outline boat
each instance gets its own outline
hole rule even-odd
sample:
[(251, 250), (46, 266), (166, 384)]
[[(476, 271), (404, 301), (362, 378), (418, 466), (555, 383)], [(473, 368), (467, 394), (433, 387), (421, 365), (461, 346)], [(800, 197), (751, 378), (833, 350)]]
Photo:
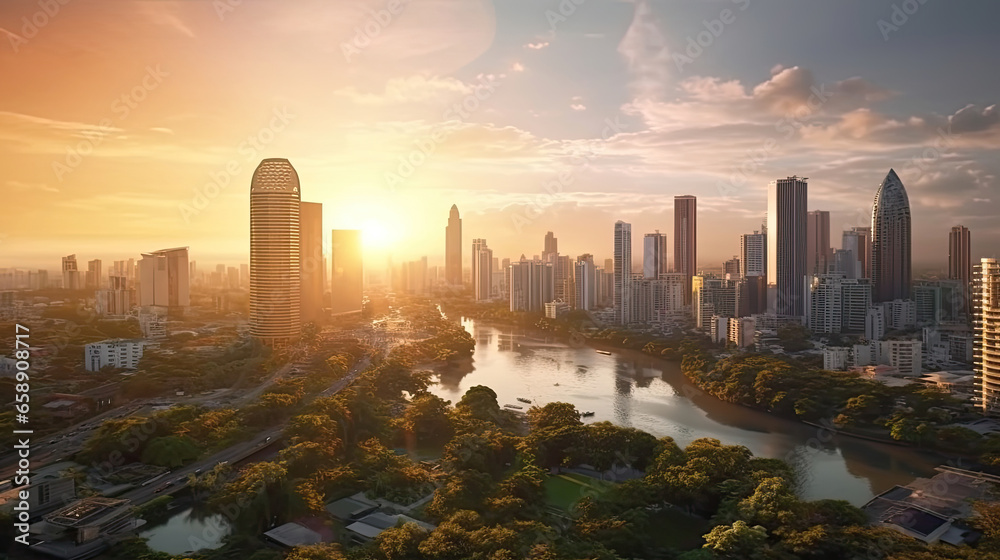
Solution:
[(602, 350), (597, 350), (597, 353), (604, 355), (611, 355), (611, 353), (610, 351)]
[(522, 410), (523, 407), (515, 405), (510, 404), (506, 404), (505, 406), (504, 404), (504, 408), (519, 410)]
[(531, 402), (531, 400), (526, 398), (519, 397), (516, 399), (520, 402), (530, 404)]
[(554, 384), (554, 386), (558, 386), (557, 387), (561, 385), (557, 382), (557, 383)]
[(583, 417), (591, 417), (595, 415), (595, 412), (591, 411), (584, 411), (586, 412), (582, 412), (581, 415)]

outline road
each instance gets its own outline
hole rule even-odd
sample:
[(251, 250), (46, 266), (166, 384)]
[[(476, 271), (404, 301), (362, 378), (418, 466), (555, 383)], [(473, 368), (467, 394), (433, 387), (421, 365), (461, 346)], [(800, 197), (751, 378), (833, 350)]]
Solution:
[[(279, 437), (287, 425), (287, 421), (259, 434), (249, 441), (236, 444), (205, 459), (171, 472), (162, 478), (143, 487), (136, 488), (117, 497), (131, 500), (134, 505), (139, 505), (162, 494), (175, 493), (187, 487), (188, 475), (196, 471), (203, 472), (210, 469), (223, 462), (234, 464), (277, 442)], [(349, 373), (316, 396), (333, 396), (348, 386), (370, 365), (371, 359), (366, 356), (353, 366)]]

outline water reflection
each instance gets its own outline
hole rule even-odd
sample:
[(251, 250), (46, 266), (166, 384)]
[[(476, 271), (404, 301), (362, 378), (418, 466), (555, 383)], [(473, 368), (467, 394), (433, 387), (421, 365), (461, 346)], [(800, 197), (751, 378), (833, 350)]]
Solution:
[(230, 532), (230, 525), (224, 516), (206, 511), (204, 507), (188, 507), (172, 514), (166, 521), (149, 526), (139, 533), (140, 537), (147, 538), (149, 547), (154, 550), (174, 555), (179, 555), (203, 549), (216, 549), (223, 545), (223, 540)]
[(494, 326), (463, 319), (462, 324), (478, 343), (471, 363), (458, 364), (440, 375), (440, 383), (430, 390), (455, 403), (467, 389), (478, 384), (492, 387), (502, 404), (516, 404), (518, 396), (539, 403), (558, 401), (570, 402), (582, 411), (595, 411), (585, 422), (610, 420), (619, 425), (635, 427), (658, 436), (671, 436), (682, 446), (700, 437), (714, 437), (728, 444), (746, 445), (755, 455), (788, 460), (800, 473), (802, 496), (807, 499), (831, 498), (846, 499), (858, 505), (893, 485), (909, 483), (914, 477), (931, 475), (938, 461), (912, 449), (842, 437), (833, 438), (813, 427), (721, 401), (696, 389), (681, 373), (677, 364), (654, 358), (640, 352), (620, 351), (605, 356), (588, 347), (574, 347), (533, 333), (528, 335), (512, 327)]

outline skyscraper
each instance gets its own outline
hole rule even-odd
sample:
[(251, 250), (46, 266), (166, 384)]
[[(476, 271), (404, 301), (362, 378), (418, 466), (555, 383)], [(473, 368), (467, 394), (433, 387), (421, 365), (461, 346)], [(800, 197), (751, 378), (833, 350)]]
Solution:
[(92, 289), (96, 290), (102, 288), (102, 260), (96, 259), (88, 262), (88, 269), (86, 272), (86, 278), (85, 283), (87, 289)]
[(254, 172), (250, 192), (250, 333), (268, 345), (283, 345), (293, 341), (299, 337), (301, 330), (300, 186), (297, 173), (287, 159), (272, 158), (262, 160)]
[(80, 289), (78, 265), (76, 255), (74, 254), (62, 258), (62, 264), (61, 268), (62, 272), (63, 289), (74, 290)]
[(453, 205), (450, 210), (446, 231), (445, 279), (448, 284), (454, 286), (462, 286), (462, 221), (460, 217), (457, 205)]
[(528, 260), (522, 255), (520, 261), (511, 263), (511, 278), (510, 311), (526, 311), (537, 312), (544, 311), (544, 305), (553, 301), (554, 295), (553, 287), (554, 281), (553, 264), (537, 260)]
[(643, 274), (644, 278), (654, 279), (659, 277), (660, 274), (668, 273), (667, 262), (667, 236), (656, 231), (655, 233), (649, 233), (644, 235), (643, 246)]
[(363, 297), (363, 268), (361, 230), (332, 230), (331, 241), (331, 282), (332, 288), (331, 313), (361, 312)]
[(870, 260), (871, 228), (870, 226), (856, 227), (842, 233), (842, 249), (851, 252), (857, 263), (856, 275), (860, 278), (870, 278)]
[(911, 217), (907, 194), (902, 183), (894, 170), (890, 169), (888, 174), (878, 188), (873, 205), (870, 268), (873, 287), (873, 301), (880, 302), (910, 298), (911, 280)]
[(691, 304), (691, 278), (695, 275), (697, 264), (697, 200), (695, 196), (689, 195), (683, 195), (674, 197), (674, 272), (685, 274), (687, 278), (685, 293), (685, 304)]
[(553, 231), (548, 231), (545, 236), (544, 241), (544, 248), (542, 254), (542, 260), (548, 262), (549, 260), (549, 256), (558, 254), (558, 241), (555, 237)]
[(183, 314), (190, 305), (190, 270), (187, 247), (160, 250), (143, 254), (139, 264), (139, 305), (143, 307), (164, 307), (170, 315)]
[(478, 301), (485, 301), (491, 299), (492, 291), (492, 271), (493, 253), (487, 246), (486, 239), (474, 239), (472, 247), (472, 279), (474, 294), (474, 299)]
[(807, 254), (806, 258), (807, 274), (826, 274), (831, 251), (830, 234), (830, 215), (828, 211), (815, 210), (807, 212)]
[(631, 255), (631, 225), (622, 221), (616, 221), (614, 228), (614, 306), (616, 319), (619, 324), (627, 324), (631, 322), (631, 295), (630, 291), (632, 262)]
[(324, 317), (323, 305), (324, 295), (323, 238), (322, 204), (310, 202), (300, 202), (300, 268), (301, 272), (300, 289), (301, 319), (303, 323), (308, 322), (320, 323)]
[(592, 254), (583, 254), (578, 257), (575, 266), (575, 278), (574, 285), (576, 293), (574, 298), (578, 309), (589, 310), (595, 309), (597, 305), (596, 286), (596, 269)]
[[(971, 298), (966, 294), (970, 294), (972, 275), (971, 244), (971, 235), (969, 229), (960, 225), (952, 227), (949, 237), (949, 279), (959, 280), (963, 290), (963, 297), (971, 303)], [(971, 304), (966, 306), (971, 308)]]
[(740, 276), (741, 265), (739, 256), (734, 256), (732, 259), (728, 260), (723, 263), (723, 277), (735, 280)]
[(995, 412), (1000, 406), (1000, 264), (995, 258), (982, 258), (980, 262), (974, 266), (972, 300), (974, 340), (974, 366), (976, 389), (976, 403), (986, 412)]
[(767, 260), (768, 308), (773, 314), (788, 316), (804, 316), (804, 289), (807, 270), (807, 178), (794, 176), (773, 181), (769, 185), (768, 195)]
[(740, 261), (740, 273), (742, 277), (757, 276), (765, 277), (767, 268), (766, 261), (766, 253), (767, 247), (766, 234), (756, 231), (754, 233), (741, 235)]

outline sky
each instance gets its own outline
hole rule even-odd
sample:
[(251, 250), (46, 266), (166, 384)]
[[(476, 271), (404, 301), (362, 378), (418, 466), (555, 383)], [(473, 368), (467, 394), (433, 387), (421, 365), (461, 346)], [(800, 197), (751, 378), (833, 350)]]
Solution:
[(541, 254), (545, 232), (554, 231), (562, 254), (611, 257), (615, 220), (632, 222), (634, 255), (641, 255), (642, 234), (660, 230), (673, 244), (673, 196), (698, 196), (698, 266), (711, 270), (738, 252), (740, 234), (758, 230), (765, 217), (767, 182), (792, 175), (809, 177), (809, 210), (830, 210), (833, 246), (840, 247), (840, 231), (869, 223), (876, 187), (893, 167), (908, 191), (913, 219), (914, 266), (936, 270), (946, 268), (948, 231), (956, 224), (971, 228), (973, 258), (996, 256), (1000, 241), (1000, 126), (997, 22), (1000, 6), (991, 0), (839, 0), (833, 3), (780, 0), (300, 0), (5, 0), (0, 6), (0, 201), (0, 267), (58, 268), (61, 255), (117, 260), (164, 247), (188, 246), (199, 264), (246, 262), (249, 251), (249, 187), (254, 167), (265, 157), (288, 157), (300, 176), (303, 200), (324, 204), (324, 230), (363, 228), (369, 258), (402, 261), (426, 255), (432, 264), (443, 264), (444, 229), (452, 203), (461, 210), (466, 258), (473, 238), (485, 238), (498, 257)]

